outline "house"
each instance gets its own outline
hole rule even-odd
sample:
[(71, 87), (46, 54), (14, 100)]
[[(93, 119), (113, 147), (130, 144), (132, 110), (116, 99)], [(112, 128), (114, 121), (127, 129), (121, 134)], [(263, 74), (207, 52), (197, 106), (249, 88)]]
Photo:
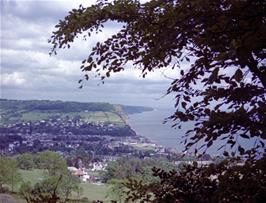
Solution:
[(90, 181), (91, 176), (89, 175), (83, 175), (81, 178), (82, 181), (85, 182)]
[(92, 163), (92, 164), (91, 168), (92, 166), (91, 171), (98, 171), (105, 170), (105, 169), (107, 165), (107, 163), (99, 162), (96, 162)]
[(86, 173), (83, 169), (79, 169), (72, 174), (81, 178), (85, 175), (87, 175), (87, 171)]
[(67, 167), (67, 168), (71, 173), (75, 173), (78, 169), (75, 167)]

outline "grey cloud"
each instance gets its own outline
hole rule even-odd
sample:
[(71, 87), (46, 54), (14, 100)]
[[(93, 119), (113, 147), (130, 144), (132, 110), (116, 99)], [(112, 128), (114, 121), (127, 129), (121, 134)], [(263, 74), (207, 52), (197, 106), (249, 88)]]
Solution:
[(3, 14), (6, 15), (10, 15), (10, 14), (26, 20), (38, 22), (46, 21), (50, 21), (54, 22), (67, 15), (67, 11), (64, 6), (63, 8), (62, 5), (67, 1), (49, 1), (45, 0), (35, 1), (25, 1), (27, 0), (21, 1), (11, 1), (5, 0), (0, 2), (3, 10)]
[[(59, 100), (96, 101), (129, 104), (134, 105), (134, 104), (150, 106), (168, 106), (172, 103), (171, 96), (166, 98), (160, 99), (165, 93), (171, 81), (166, 79), (146, 79), (138, 78), (130, 73), (107, 80), (105, 84), (97, 86), (100, 81), (92, 77), (88, 82), (85, 82), (83, 89), (78, 89), (78, 80), (82, 78), (83, 74), (79, 68), (81, 61), (88, 55), (91, 48), (96, 41), (102, 41), (116, 32), (121, 28), (121, 24), (113, 22), (107, 22), (105, 25), (104, 33), (90, 38), (85, 42), (80, 39), (73, 43), (71, 49), (67, 50), (60, 50), (58, 55), (50, 57), (48, 55), (51, 46), (47, 42), (58, 20), (66, 15), (73, 5), (66, 1), (6, 1), (1, 1), (1, 14), (2, 18), (1, 39), (1, 72), (2, 76), (10, 75), (10, 78), (5, 80), (5, 84), (1, 84), (1, 97), (5, 98), (22, 99), (44, 99)], [(18, 83), (12, 83), (11, 78), (21, 77)], [(76, 7), (80, 3), (74, 3)], [(129, 64), (128, 69), (132, 69)]]

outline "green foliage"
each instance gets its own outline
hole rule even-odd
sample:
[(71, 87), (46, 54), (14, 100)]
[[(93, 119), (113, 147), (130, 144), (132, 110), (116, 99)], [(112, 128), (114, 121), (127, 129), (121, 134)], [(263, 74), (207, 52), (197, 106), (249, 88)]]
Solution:
[(20, 187), (20, 188), (19, 192), (26, 201), (27, 203), (31, 203), (31, 192), (32, 188), (30, 182), (23, 182)]
[(34, 162), (34, 155), (29, 153), (23, 153), (25, 154), (18, 155), (16, 158), (16, 159), (18, 163), (18, 167), (21, 169), (27, 170), (34, 169), (36, 166)]
[(68, 172), (64, 174), (63, 179), (59, 186), (60, 190), (60, 194), (61, 198), (64, 198), (66, 202), (71, 196), (72, 198), (73, 194), (73, 193), (77, 194), (78, 199), (80, 199), (83, 192), (83, 188), (82, 187), (80, 184), (80, 180), (76, 177), (75, 177)]
[[(71, 175), (71, 174), (67, 169), (66, 160), (62, 156), (55, 152), (49, 151), (46, 151), (35, 154), (24, 154), (17, 157), (20, 162), (19, 163), (24, 167), (25, 158), (30, 157), (33, 163), (32, 166), (37, 168), (42, 169), (41, 174), (38, 170), (37, 173), (38, 181), (30, 180), (33, 182), (24, 182), (20, 187), (20, 193), (28, 203), (47, 202), (47, 203), (56, 202), (67, 202), (74, 193), (80, 197), (82, 190), (80, 184), (79, 179)], [(25, 171), (23, 174), (26, 175)]]
[[(210, 1), (202, 0), (174, 0), (170, 1), (160, 0), (153, 0), (143, 3), (138, 0), (117, 0), (112, 2), (100, 1), (95, 5), (86, 8), (81, 5), (78, 9), (74, 9), (62, 20), (57, 24), (50, 41), (53, 47), (51, 53), (56, 53), (57, 49), (64, 48), (70, 48), (72, 42), (81, 34), (85, 33), (84, 38), (90, 37), (91, 34), (101, 32), (105, 22), (110, 21), (115, 21), (123, 23), (122, 29), (105, 41), (96, 43), (87, 58), (82, 61), (81, 70), (85, 72), (85, 80), (89, 79), (88, 73), (95, 71), (102, 81), (114, 73), (123, 71), (125, 65), (129, 62), (142, 71), (143, 77), (149, 72), (156, 69), (169, 68), (175, 69), (180, 73), (180, 77), (173, 80), (167, 92), (176, 94), (176, 112), (169, 118), (176, 122), (176, 127), (181, 127), (183, 122), (194, 121), (196, 127), (186, 133), (184, 140), (187, 148), (200, 142), (205, 143), (196, 151), (205, 152), (219, 138), (224, 138), (226, 142), (221, 148), (225, 151), (227, 147), (242, 154), (251, 154), (258, 148), (265, 150), (265, 144), (261, 139), (266, 138), (266, 96), (265, 92), (266, 84), (265, 58), (266, 36), (266, 1), (242, 0), (214, 0)], [(256, 136), (258, 139), (253, 150), (246, 151), (237, 140), (242, 139), (249, 139)], [(184, 61), (188, 65), (183, 67)]]
[(67, 171), (67, 165), (66, 161), (59, 153), (51, 151), (45, 151), (34, 154), (27, 153), (16, 156), (16, 159), (18, 163), (18, 167), (21, 169), (27, 170), (34, 169), (43, 169), (47, 171), (50, 175), (55, 175), (59, 174), (64, 173)]
[(57, 175), (63, 173), (67, 171), (67, 166), (66, 161), (62, 156), (55, 152), (49, 151), (45, 151), (37, 154), (36, 159), (36, 163), (39, 169), (46, 169), (50, 175)]
[[(32, 186), (33, 185), (34, 185), (41, 180), (47, 176), (47, 173), (44, 172), (44, 170), (40, 169), (24, 170), (20, 169), (19, 172), (21, 175), (23, 184), (25, 182), (30, 182)], [(15, 188), (19, 188), (21, 186), (19, 185)]]
[(28, 203), (37, 203), (41, 202), (46, 203), (67, 202), (73, 193), (78, 193), (80, 197), (82, 190), (79, 184), (79, 180), (75, 177), (73, 177), (70, 173), (66, 172), (64, 174), (56, 175), (50, 175), (44, 178), (41, 182), (37, 182), (33, 187), (30, 182), (25, 182), (21, 185), (20, 189), (20, 193), (27, 202)]
[(154, 169), (154, 175), (160, 178), (160, 184), (146, 183), (142, 181), (131, 180), (126, 184), (128, 188), (129, 192), (127, 200), (156, 203), (171, 203), (175, 202), (190, 203), (211, 203), (216, 202), (223, 203), (221, 202), (248, 203), (261, 203), (265, 201), (266, 197), (266, 178), (265, 174), (266, 164), (266, 156), (263, 159), (255, 161), (248, 161), (243, 165), (236, 164), (239, 162), (233, 160), (221, 162), (220, 164), (201, 167), (197, 166), (197, 164), (193, 165), (188, 165), (179, 172), (174, 171), (166, 172), (160, 169)]
[(159, 184), (159, 178), (153, 175), (153, 167), (159, 167), (167, 171), (176, 169), (176, 166), (165, 159), (154, 159), (150, 158), (145, 160), (137, 158), (130, 157), (122, 157), (115, 161), (109, 162), (107, 166), (106, 171), (103, 172), (102, 176), (105, 181), (110, 185), (110, 188), (108, 194), (110, 198), (119, 202), (124, 202), (130, 189), (126, 186), (133, 181), (140, 181), (147, 184)]
[(58, 186), (61, 180), (62, 180), (62, 176), (61, 175), (58, 179), (52, 178), (48, 178), (40, 182), (35, 184), (34, 187), (30, 187), (32, 186), (28, 183), (22, 184), (20, 191), (21, 195), (24, 197), (27, 202), (28, 203), (37, 203), (42, 202), (47, 203), (45, 202), (57, 203), (60, 198), (58, 192)]
[(155, 182), (159, 179), (153, 176), (152, 169), (154, 167), (159, 167), (167, 171), (175, 168), (177, 167), (168, 161), (163, 159), (150, 159), (142, 160), (144, 159), (123, 157), (115, 161), (109, 162), (106, 168), (106, 172), (105, 170), (102, 175), (104, 180), (108, 183), (114, 179), (118, 180), (122, 180), (131, 178), (140, 179), (147, 182)]
[(126, 194), (128, 190), (127, 189), (125, 185), (126, 184), (126, 180), (115, 179), (111, 179), (109, 182), (110, 186), (111, 184), (108, 194), (109, 197), (110, 195), (111, 199), (115, 200), (120, 203), (124, 202), (126, 198)]
[(0, 190), (2, 190), (5, 184), (11, 187), (11, 191), (13, 192), (15, 184), (21, 180), (21, 177), (18, 171), (17, 162), (15, 159), (13, 159), (6, 157), (0, 156)]

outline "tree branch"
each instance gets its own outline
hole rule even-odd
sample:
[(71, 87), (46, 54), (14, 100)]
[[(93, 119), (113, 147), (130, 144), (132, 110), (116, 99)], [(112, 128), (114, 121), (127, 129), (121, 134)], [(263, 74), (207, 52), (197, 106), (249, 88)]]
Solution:
[(263, 72), (258, 69), (258, 62), (256, 60), (255, 61), (253, 57), (250, 57), (248, 60), (247, 64), (252, 73), (254, 73), (260, 80), (265, 89), (266, 89), (266, 73), (265, 71)]

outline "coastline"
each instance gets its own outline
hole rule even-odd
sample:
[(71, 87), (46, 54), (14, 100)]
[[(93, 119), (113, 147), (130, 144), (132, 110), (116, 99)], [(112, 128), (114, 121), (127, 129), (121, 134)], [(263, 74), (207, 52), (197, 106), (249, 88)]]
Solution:
[(128, 116), (127, 124), (136, 132), (137, 136), (142, 137), (148, 142), (151, 143), (155, 144), (158, 146), (166, 148), (175, 150), (179, 152), (183, 151), (183, 146), (181, 146), (179, 142), (180, 140), (177, 135), (177, 131), (171, 127), (170, 123), (163, 124), (164, 120), (169, 116), (171, 115), (172, 111), (171, 109), (162, 109), (154, 108), (153, 111), (148, 111), (140, 113), (132, 114)]

